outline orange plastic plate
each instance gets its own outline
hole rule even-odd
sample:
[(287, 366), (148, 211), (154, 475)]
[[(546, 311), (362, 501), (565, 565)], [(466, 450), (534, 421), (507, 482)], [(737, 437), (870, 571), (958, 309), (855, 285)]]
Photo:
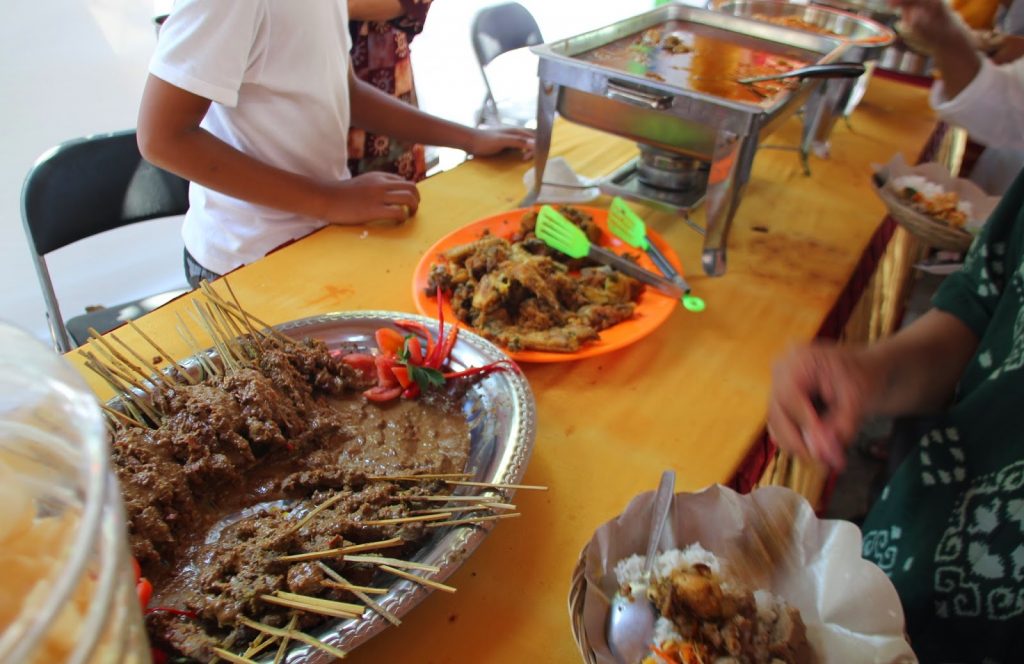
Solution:
[[(647, 286), (639, 299), (633, 317), (601, 332), (599, 340), (585, 345), (577, 352), (565, 353), (528, 350), (515, 352), (505, 350), (516, 362), (564, 362), (600, 355), (628, 346), (649, 334), (664, 322), (676, 308), (679, 300), (663, 295)], [(441, 260), (439, 254), (453, 247), (475, 241), (486, 231), (503, 238), (510, 238), (518, 228), (522, 217), (531, 207), (509, 211), (473, 222), (441, 238), (422, 257), (414, 272), (412, 284), (414, 302), (419, 312), (428, 316), (437, 317), (437, 303), (435, 298), (426, 292), (431, 265)], [(640, 265), (658, 274), (657, 269), (644, 252), (629, 246), (608, 232), (606, 210), (582, 206), (573, 206), (592, 215), (595, 221), (602, 230), (601, 245), (616, 252), (638, 256)], [(648, 231), (649, 240), (654, 243), (677, 269), (682, 272), (677, 254), (654, 232)], [(446, 298), (443, 309), (446, 322), (455, 321), (468, 330), (473, 328), (456, 320)]]

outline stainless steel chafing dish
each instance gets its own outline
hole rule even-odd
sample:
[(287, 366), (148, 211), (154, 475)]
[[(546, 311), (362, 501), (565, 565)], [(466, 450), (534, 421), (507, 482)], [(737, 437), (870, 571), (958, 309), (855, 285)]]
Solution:
[[(745, 98), (750, 90), (736, 83), (735, 64), (754, 58), (788, 58), (806, 63), (836, 62), (849, 44), (838, 38), (818, 35), (712, 11), (672, 4), (581, 35), (532, 48), (539, 57), (539, 85), (535, 185), (523, 204), (533, 204), (538, 198), (550, 147), (553, 120), (556, 110), (566, 119), (632, 139), (656, 149), (657, 154), (679, 155), (710, 163), (706, 171), (706, 223), (702, 262), (706, 273), (717, 277), (726, 271), (726, 242), (731, 221), (738, 207), (759, 140), (800, 107), (820, 82), (809, 80), (765, 98)], [(666, 34), (677, 33), (697, 43), (697, 54), (703, 53), (702, 67), (680, 65), (688, 61), (661, 50), (642, 62), (630, 58), (629, 46), (651, 27)]]
[[(884, 49), (891, 45), (897, 36), (886, 26), (867, 17), (819, 5), (795, 4), (773, 0), (740, 0), (717, 6), (718, 12), (760, 20), (791, 19), (832, 33), (849, 42), (849, 46), (843, 55), (843, 61), (862, 63), (878, 59)], [(805, 109), (804, 131), (801, 143), (801, 155), (804, 161), (812, 150), (824, 156), (827, 152), (829, 139), (836, 120), (851, 111), (866, 87), (870, 72), (857, 79), (830, 79), (817, 88), (808, 100)]]
[[(900, 10), (892, 5), (890, 0), (811, 0), (812, 4), (825, 6), (869, 18), (889, 28), (894, 28), (900, 17)], [(932, 67), (931, 58), (911, 50), (898, 36), (894, 43), (883, 50), (878, 57), (878, 66), (883, 69), (914, 75), (928, 75)]]

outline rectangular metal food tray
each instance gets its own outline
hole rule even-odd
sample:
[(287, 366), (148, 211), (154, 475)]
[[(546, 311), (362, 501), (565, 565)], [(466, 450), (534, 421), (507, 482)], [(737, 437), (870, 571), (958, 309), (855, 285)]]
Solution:
[[(837, 62), (849, 45), (841, 39), (794, 30), (790, 28), (676, 4), (672, 4), (581, 35), (533, 47), (540, 60), (535, 187), (522, 203), (533, 204), (538, 196), (549, 151), (555, 111), (571, 121), (687, 156), (712, 162), (707, 192), (707, 220), (702, 260), (706, 274), (718, 276), (725, 272), (725, 243), (759, 140), (798, 109), (819, 82), (807, 81), (765, 99), (710, 93), (709, 89), (723, 90), (721, 85), (707, 86), (708, 81), (742, 87), (732, 81), (737, 75), (727, 70), (695, 76), (683, 57), (658, 53), (641, 67), (635, 67), (629, 57), (616, 57), (625, 42), (638, 39), (645, 30), (657, 27), (707, 42), (712, 48), (707, 53), (697, 53), (706, 59), (719, 53), (737, 60), (777, 56), (801, 60), (807, 63)], [(611, 49), (613, 57), (594, 56), (599, 49)], [(708, 71), (714, 70), (714, 61), (703, 63)]]

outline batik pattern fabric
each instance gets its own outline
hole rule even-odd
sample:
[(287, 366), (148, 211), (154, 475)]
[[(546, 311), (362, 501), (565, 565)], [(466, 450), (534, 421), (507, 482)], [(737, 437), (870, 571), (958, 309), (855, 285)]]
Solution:
[(887, 572), (901, 596), (912, 646), (922, 662), (969, 662), (1002, 663), (1024, 661), (1024, 449), (1024, 240), (1024, 178), (1020, 174), (967, 254), (963, 270), (945, 280), (932, 304), (962, 320), (979, 338), (979, 345), (960, 382), (954, 404), (922, 438), (891, 480), (864, 523), (863, 555)]
[[(410, 45), (413, 38), (422, 31), (431, 0), (401, 0), (403, 15), (388, 21), (350, 21), (350, 28), (353, 44), (351, 55), (354, 72), (357, 78), (416, 107), (417, 102), (410, 56)], [(373, 171), (383, 171), (397, 174), (411, 181), (419, 181), (425, 177), (426, 165), (423, 145), (400, 141), (385, 135), (375, 134), (353, 126), (349, 132), (348, 143), (349, 169), (353, 176)]]

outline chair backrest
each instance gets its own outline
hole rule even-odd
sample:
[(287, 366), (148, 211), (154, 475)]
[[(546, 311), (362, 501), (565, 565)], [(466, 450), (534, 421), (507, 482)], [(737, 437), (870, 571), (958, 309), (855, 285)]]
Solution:
[(540, 30), (534, 18), (526, 8), (514, 1), (484, 8), (478, 11), (474, 18), (471, 30), (472, 44), (481, 69), (501, 54), (523, 47), (541, 44), (543, 40)]
[(34, 261), (46, 305), (50, 329), (56, 348), (61, 351), (70, 350), (71, 346), (45, 261), (45, 255), (57, 249), (103, 232), (147, 220), (184, 214), (188, 208), (188, 181), (146, 162), (139, 153), (135, 130), (72, 139), (48, 151), (33, 165), (22, 188), (22, 217), (24, 228), (34, 254)]
[(135, 130), (86, 137), (66, 142), (45, 153), (32, 167), (22, 188), (22, 216), (25, 230), (37, 254), (43, 255), (77, 241), (108, 230), (151, 219), (184, 214), (188, 208), (188, 181), (144, 161), (137, 146)]

